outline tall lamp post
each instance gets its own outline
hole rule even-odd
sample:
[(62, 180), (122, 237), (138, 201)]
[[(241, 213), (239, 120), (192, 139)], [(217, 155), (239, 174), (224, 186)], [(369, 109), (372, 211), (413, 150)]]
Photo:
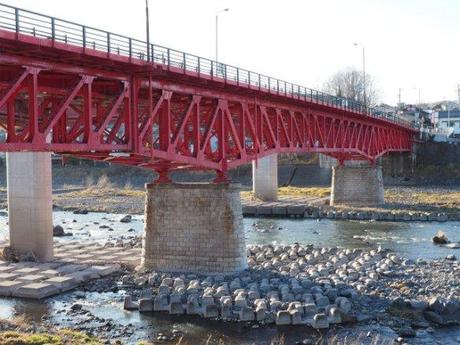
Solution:
[[(146, 17), (146, 30), (147, 48), (147, 61), (150, 61), (150, 55), (151, 51), (150, 46), (150, 34), (149, 15), (149, 7), (148, 0), (145, 1)], [(152, 60), (153, 62), (153, 58), (152, 56)]]
[[(365, 46), (361, 44), (362, 50), (362, 66), (363, 72), (362, 70), (363, 78), (363, 95), (364, 101), (363, 103), (366, 108), (367, 104), (366, 85), (366, 78), (365, 59)], [(355, 46), (357, 47), (360, 46), (360, 44), (355, 42), (354, 45)]]
[(218, 18), (220, 13), (229, 11), (229, 8), (225, 8), (216, 12), (215, 21), (215, 51), (216, 49), (215, 56), (216, 62), (218, 62)]

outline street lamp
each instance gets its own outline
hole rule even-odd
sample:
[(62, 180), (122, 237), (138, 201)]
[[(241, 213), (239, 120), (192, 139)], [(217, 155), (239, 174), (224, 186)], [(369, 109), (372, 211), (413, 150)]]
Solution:
[(216, 12), (215, 21), (215, 38), (216, 42), (215, 44), (216, 54), (215, 52), (216, 58), (216, 63), (218, 60), (218, 17), (220, 13), (224, 12), (228, 12), (229, 10), (229, 8), (225, 8), (225, 9), (220, 10)]
[[(148, 0), (145, 1), (146, 19), (146, 30), (147, 48), (147, 61), (150, 61), (150, 32), (149, 13), (149, 7)], [(152, 60), (153, 62), (153, 58), (152, 56)]]
[[(364, 106), (367, 106), (366, 87), (366, 80), (365, 61), (365, 46), (361, 44), (362, 48), (362, 57), (363, 73), (362, 71), (363, 77), (363, 86)], [(359, 46), (361, 45), (359, 44), (355, 42), (354, 45), (354, 46), (358, 47)]]

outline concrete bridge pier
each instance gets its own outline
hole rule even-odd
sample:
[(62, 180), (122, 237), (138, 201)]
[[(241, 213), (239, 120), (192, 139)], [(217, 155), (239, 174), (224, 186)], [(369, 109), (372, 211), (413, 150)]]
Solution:
[(8, 205), (10, 246), (19, 253), (32, 252), (38, 260), (43, 261), (51, 260), (53, 256), (53, 231), (52, 208), (52, 184), (51, 161), (51, 152), (16, 152), (6, 154), (7, 173)]
[(253, 190), (254, 196), (262, 200), (267, 201), (276, 201), (278, 194), (278, 154), (272, 154), (272, 155), (253, 161), (252, 166), (253, 186)]
[(382, 171), (382, 167), (378, 164), (372, 165), (365, 161), (347, 161), (341, 166), (333, 167), (330, 203), (331, 206), (341, 205), (360, 206), (376, 206), (384, 203), (384, 191)]
[(145, 226), (141, 267), (168, 272), (189, 272), (209, 274), (232, 274), (247, 269), (246, 248), (244, 234), (242, 210), (239, 185), (227, 183), (178, 183), (166, 182), (146, 184)]

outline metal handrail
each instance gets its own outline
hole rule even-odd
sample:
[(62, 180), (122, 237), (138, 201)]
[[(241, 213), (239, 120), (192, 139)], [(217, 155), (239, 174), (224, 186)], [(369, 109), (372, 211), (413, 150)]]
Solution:
[(136, 59), (157, 64), (165, 65), (168, 69), (172, 68), (181, 69), (183, 73), (190, 72), (216, 80), (269, 93), (301, 100), (323, 104), (333, 107), (358, 113), (396, 123), (409, 128), (419, 128), (416, 124), (391, 114), (382, 113), (355, 100), (335, 96), (240, 68), (155, 44), (148, 44), (140, 40), (86, 26), (4, 4), (0, 4), (0, 29), (47, 39), (68, 44), (75, 44), (86, 48)]

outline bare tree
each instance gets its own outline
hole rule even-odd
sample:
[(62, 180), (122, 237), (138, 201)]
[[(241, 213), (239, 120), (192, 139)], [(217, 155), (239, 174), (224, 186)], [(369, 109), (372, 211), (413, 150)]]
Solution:
[[(366, 83), (365, 88), (366, 92), (364, 93), (363, 72), (350, 68), (343, 70), (339, 71), (329, 78), (324, 87), (325, 91), (336, 96), (352, 99), (366, 104), (369, 106), (376, 106), (378, 99), (378, 95), (373, 78), (366, 73)], [(366, 95), (366, 102), (364, 102), (364, 94)]]

